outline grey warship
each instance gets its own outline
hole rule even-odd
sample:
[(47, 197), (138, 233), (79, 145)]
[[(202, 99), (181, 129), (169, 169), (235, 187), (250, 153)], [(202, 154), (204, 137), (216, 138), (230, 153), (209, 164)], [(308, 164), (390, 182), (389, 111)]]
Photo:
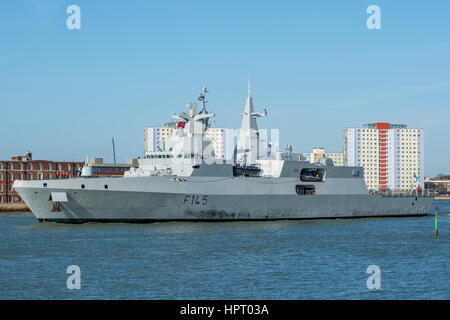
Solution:
[(362, 167), (336, 166), (326, 159), (320, 163), (311, 163), (293, 154), (291, 148), (272, 154), (261, 154), (257, 118), (267, 116), (267, 111), (255, 113), (249, 84), (248, 94), (233, 160), (215, 159), (211, 141), (205, 134), (210, 126), (209, 120), (216, 114), (207, 112), (205, 102), (206, 87), (197, 98), (201, 101), (201, 110), (197, 113), (197, 103), (187, 104), (189, 112), (184, 112), (172, 117), (186, 122), (184, 128), (178, 128), (166, 142), (163, 150), (153, 152), (138, 160), (139, 166), (131, 169), (122, 177), (94, 177), (85, 166), (80, 177), (60, 180), (15, 181), (14, 187), (40, 222), (82, 223), (87, 222), (120, 222), (195, 221), (278, 220), (424, 216), (430, 212), (434, 197), (424, 192), (413, 191), (407, 194), (379, 194), (369, 192), (364, 181), (364, 171)]

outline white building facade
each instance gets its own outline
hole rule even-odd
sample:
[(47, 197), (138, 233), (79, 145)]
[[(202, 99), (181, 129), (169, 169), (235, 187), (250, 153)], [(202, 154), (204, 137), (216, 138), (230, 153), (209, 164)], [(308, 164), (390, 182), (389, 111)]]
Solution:
[(333, 153), (325, 152), (325, 148), (313, 148), (312, 152), (309, 157), (307, 157), (310, 162), (313, 163), (317, 162), (320, 158), (324, 157), (328, 158), (332, 160), (334, 166), (344, 166), (344, 153)]
[(155, 152), (159, 151), (164, 150), (164, 144), (167, 138), (171, 136), (174, 128), (170, 124), (166, 124), (166, 126), (162, 127), (150, 127), (144, 129), (144, 137), (145, 153), (151, 152)]
[(349, 166), (360, 166), (364, 167), (365, 182), (369, 190), (412, 190), (424, 187), (424, 133), (423, 129), (410, 129), (405, 125), (400, 125), (385, 123), (371, 123), (363, 126), (363, 128), (350, 128), (344, 129), (344, 163)]

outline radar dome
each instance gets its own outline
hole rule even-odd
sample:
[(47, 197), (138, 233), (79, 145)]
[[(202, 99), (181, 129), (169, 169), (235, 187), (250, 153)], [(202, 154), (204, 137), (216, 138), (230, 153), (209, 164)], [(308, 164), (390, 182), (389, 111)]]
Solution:
[(93, 175), (93, 171), (92, 167), (90, 167), (85, 165), (85, 167), (84, 165), (81, 171), (81, 176), (84, 177), (92, 177)]

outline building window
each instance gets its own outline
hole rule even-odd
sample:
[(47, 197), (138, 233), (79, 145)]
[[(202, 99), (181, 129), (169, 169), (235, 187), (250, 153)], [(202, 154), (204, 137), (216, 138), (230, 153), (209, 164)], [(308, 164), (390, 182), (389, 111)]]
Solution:
[(0, 196), (0, 203), (3, 203), (3, 198), (4, 197)]
[(23, 165), (21, 162), (19, 165), (19, 170), (23, 170)]
[(11, 184), (9, 184), (9, 191), (13, 191), (13, 185)]
[(11, 172), (9, 175), (9, 180), (12, 181), (13, 179), (13, 175)]
[(3, 163), (0, 163), (0, 170), (3, 170)]
[(3, 191), (3, 184), (0, 184), (0, 192)]
[(19, 174), (19, 180), (23, 180), (23, 174)]
[(13, 170), (13, 164), (11, 163), (10, 162), (8, 168), (9, 166), (9, 170)]
[(3, 180), (3, 175), (4, 174), (0, 173), (0, 181)]
[(28, 180), (33, 180), (33, 175), (31, 174), (28, 175)]
[(48, 170), (52, 170), (51, 164), (48, 164), (47, 168)]
[(50, 173), (49, 172), (48, 179), (52, 179), (52, 174)]
[(57, 164), (57, 170), (59, 170), (60, 172), (61, 168), (61, 164)]
[(42, 180), (42, 177), (43, 179), (42, 173), (38, 173), (38, 180)]
[(42, 170), (42, 164), (38, 164), (38, 170)]
[(29, 164), (29, 170), (33, 170), (33, 164)]

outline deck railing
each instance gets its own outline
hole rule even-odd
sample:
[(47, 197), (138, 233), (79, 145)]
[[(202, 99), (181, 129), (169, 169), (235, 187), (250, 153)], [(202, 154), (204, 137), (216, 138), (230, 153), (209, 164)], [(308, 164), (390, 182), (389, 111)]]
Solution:
[(369, 192), (372, 194), (377, 194), (383, 197), (435, 197), (439, 195), (435, 190), (423, 189), (425, 190), (397, 190), (379, 191), (375, 191)]

